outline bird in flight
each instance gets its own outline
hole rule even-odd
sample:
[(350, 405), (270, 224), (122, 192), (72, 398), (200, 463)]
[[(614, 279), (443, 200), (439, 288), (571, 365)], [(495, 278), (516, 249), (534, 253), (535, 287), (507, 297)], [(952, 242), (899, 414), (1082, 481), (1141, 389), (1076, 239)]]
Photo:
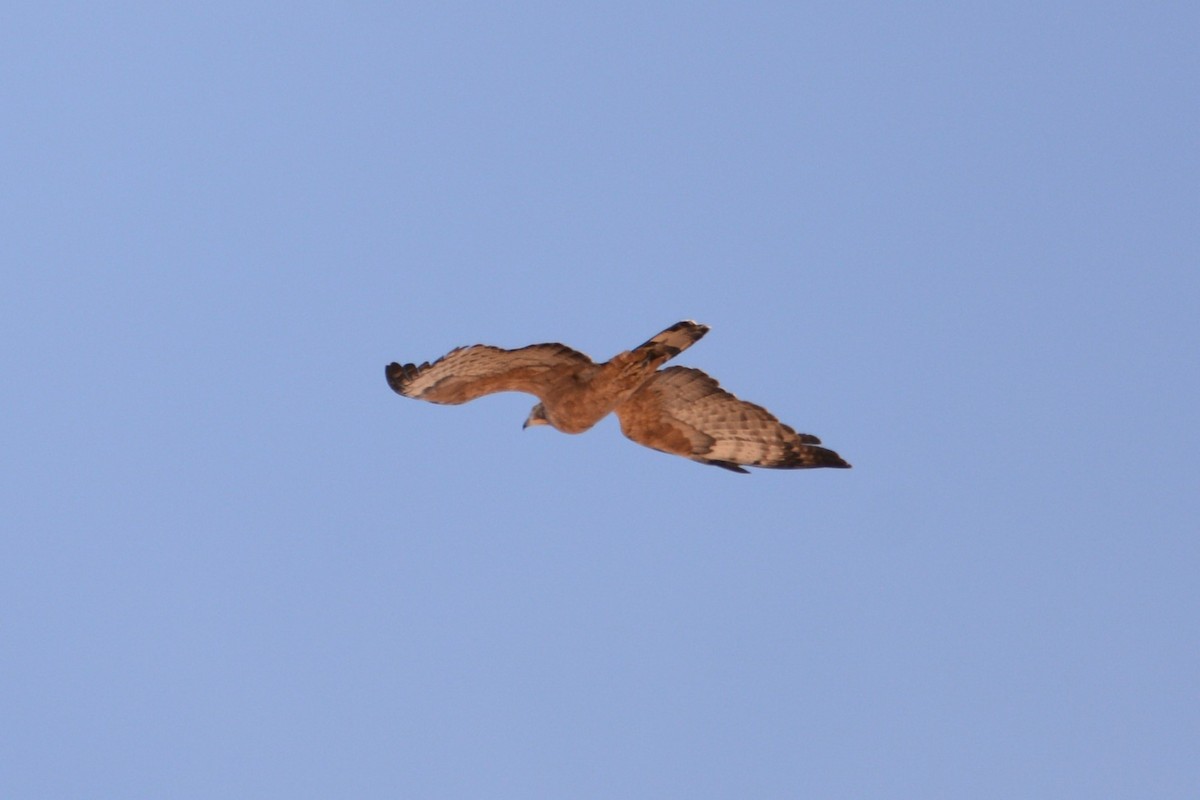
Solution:
[(576, 434), (588, 430), (609, 413), (616, 413), (624, 436), (646, 447), (745, 474), (745, 466), (779, 469), (846, 468), (851, 466), (833, 451), (821, 446), (817, 436), (797, 432), (760, 406), (741, 400), (720, 388), (718, 382), (700, 370), (678, 366), (659, 368), (708, 333), (708, 326), (685, 320), (664, 330), (639, 346), (598, 364), (584, 354), (558, 343), (537, 344), (511, 350), (485, 345), (462, 346), (431, 363), (388, 364), (385, 371), (388, 385), (401, 396), (442, 404), (459, 404), (496, 392), (519, 391), (539, 398), (523, 427), (549, 425), (565, 433)]

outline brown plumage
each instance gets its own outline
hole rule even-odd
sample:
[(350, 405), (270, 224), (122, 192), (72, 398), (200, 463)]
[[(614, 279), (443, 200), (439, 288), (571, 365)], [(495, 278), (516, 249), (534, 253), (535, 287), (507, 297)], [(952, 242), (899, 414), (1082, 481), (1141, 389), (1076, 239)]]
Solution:
[(689, 320), (673, 325), (636, 348), (599, 365), (585, 355), (560, 344), (538, 344), (510, 351), (482, 344), (456, 349), (431, 364), (388, 364), (385, 375), (391, 388), (402, 396), (443, 404), (458, 404), (499, 391), (519, 391), (535, 395), (541, 401), (533, 408), (525, 426), (548, 424), (565, 433), (582, 433), (608, 414), (616, 412), (624, 435), (647, 447), (739, 472), (746, 472), (743, 466), (789, 469), (851, 466), (833, 451), (819, 446), (818, 437), (796, 432), (760, 406), (739, 399), (720, 388), (716, 381), (699, 370), (681, 367), (658, 368), (700, 339), (710, 328)]

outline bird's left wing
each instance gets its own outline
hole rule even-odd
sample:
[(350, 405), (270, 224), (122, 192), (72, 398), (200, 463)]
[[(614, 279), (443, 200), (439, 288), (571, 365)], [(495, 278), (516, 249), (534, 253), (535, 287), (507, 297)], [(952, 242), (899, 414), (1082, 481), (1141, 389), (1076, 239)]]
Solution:
[(743, 465), (782, 469), (851, 466), (833, 451), (819, 446), (820, 440), (813, 435), (798, 433), (760, 406), (741, 400), (720, 388), (718, 382), (700, 370), (682, 367), (672, 367), (656, 373), (616, 410), (624, 434), (635, 442), (665, 452), (679, 455), (704, 463), (744, 473)]

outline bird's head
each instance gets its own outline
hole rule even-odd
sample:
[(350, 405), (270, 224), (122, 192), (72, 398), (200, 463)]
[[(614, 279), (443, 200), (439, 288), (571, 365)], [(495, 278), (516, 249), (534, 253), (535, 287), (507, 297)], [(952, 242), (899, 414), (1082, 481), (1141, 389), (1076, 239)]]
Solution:
[(541, 403), (537, 403), (532, 409), (528, 417), (523, 425), (523, 429), (533, 426), (544, 425), (550, 424), (546, 416), (545, 406)]

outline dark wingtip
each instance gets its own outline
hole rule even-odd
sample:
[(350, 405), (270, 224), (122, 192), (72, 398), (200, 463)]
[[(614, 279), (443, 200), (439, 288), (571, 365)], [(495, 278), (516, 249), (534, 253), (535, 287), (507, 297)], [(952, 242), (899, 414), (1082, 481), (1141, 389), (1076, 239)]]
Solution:
[(385, 367), (385, 376), (390, 387), (398, 394), (404, 395), (404, 387), (408, 379), (407, 371), (414, 369), (413, 365), (402, 365), (396, 362), (393, 362)]
[(812, 447), (812, 453), (816, 458), (812, 466), (820, 467), (846, 469), (851, 468), (853, 466), (843, 459), (835, 452), (826, 448), (820, 447)]

